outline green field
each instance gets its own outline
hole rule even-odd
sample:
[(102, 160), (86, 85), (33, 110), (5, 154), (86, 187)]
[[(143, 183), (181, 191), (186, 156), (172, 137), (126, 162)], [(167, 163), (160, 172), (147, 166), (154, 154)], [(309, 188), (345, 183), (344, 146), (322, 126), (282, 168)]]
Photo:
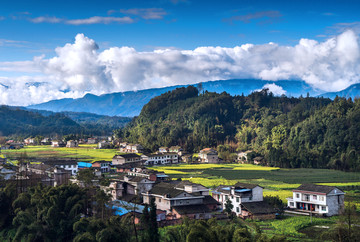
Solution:
[(11, 160), (15, 161), (21, 157), (21, 156), (25, 156), (32, 160), (39, 158), (73, 158), (78, 159), (82, 161), (93, 162), (99, 160), (106, 160), (110, 161), (115, 154), (117, 153), (117, 149), (95, 149), (97, 145), (79, 145), (79, 147), (74, 148), (70, 148), (62, 147), (56, 148), (49, 146), (26, 146), (22, 149), (16, 150), (3, 150), (2, 152), (5, 156)]
[(285, 169), (273, 167), (266, 167), (248, 164), (180, 164), (181, 165), (163, 166), (152, 167), (151, 169), (164, 172), (174, 179), (180, 178), (204, 185), (205, 187), (213, 188), (219, 185), (232, 185), (238, 182), (253, 183), (258, 184), (264, 188), (264, 196), (271, 195), (279, 196), (286, 203), (286, 198), (292, 196), (292, 190), (304, 183), (313, 183), (325, 185), (336, 186), (343, 190), (347, 193), (346, 200), (352, 200), (360, 209), (360, 173), (339, 171), (326, 169)]

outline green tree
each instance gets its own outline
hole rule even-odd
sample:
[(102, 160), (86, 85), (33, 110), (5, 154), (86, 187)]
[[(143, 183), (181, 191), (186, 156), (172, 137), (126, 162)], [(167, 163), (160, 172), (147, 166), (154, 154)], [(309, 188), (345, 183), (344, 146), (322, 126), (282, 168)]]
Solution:
[(231, 216), (232, 212), (232, 210), (234, 207), (234, 206), (231, 201), (230, 199), (227, 199), (225, 203), (225, 212), (229, 215), (227, 216)]

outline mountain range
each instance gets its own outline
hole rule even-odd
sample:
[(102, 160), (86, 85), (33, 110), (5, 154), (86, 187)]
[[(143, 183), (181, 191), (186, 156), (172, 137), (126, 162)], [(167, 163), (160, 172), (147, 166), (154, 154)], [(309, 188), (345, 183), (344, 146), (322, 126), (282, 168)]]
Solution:
[[(100, 95), (86, 94), (84, 97), (75, 99), (70, 98), (55, 100), (43, 103), (28, 106), (28, 108), (42, 110), (46, 110), (56, 112), (70, 111), (71, 112), (85, 112), (103, 115), (114, 116), (133, 117), (139, 115), (143, 106), (153, 98), (162, 94), (173, 90), (180, 87), (186, 87), (190, 85), (180, 85), (161, 88), (157, 88), (135, 91), (119, 92)], [(305, 82), (300, 80), (267, 81), (256, 79), (233, 79), (229, 80), (223, 80), (203, 82), (200, 84), (194, 84), (201, 91), (218, 92), (216, 93), (226, 92), (232, 95), (247, 95), (257, 90), (268, 87), (272, 92), (279, 91), (287, 96), (299, 97), (301, 95), (320, 96), (333, 98), (337, 95), (342, 96), (350, 95), (352, 97), (360, 94), (360, 86), (350, 87), (351, 93), (346, 91), (335, 93), (329, 93), (321, 94), (321, 92), (313, 88)]]

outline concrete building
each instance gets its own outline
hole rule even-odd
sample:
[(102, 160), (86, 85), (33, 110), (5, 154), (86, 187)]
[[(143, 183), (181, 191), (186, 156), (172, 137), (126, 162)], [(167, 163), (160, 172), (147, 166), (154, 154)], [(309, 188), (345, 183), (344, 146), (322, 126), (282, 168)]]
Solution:
[(139, 144), (133, 144), (121, 143), (120, 146), (119, 152), (120, 150), (120, 152), (129, 153), (143, 153), (144, 148)]
[(62, 168), (67, 171), (70, 171), (72, 176), (76, 175), (78, 171), (78, 165), (77, 161), (71, 160), (50, 160), (42, 162), (46, 165), (50, 165), (48, 166)]
[(317, 185), (311, 184), (303, 184), (297, 188), (293, 190), (293, 197), (288, 198), (288, 207), (293, 209), (298, 210), (303, 212), (320, 214), (328, 216), (339, 215), (344, 208), (344, 197), (345, 193), (336, 187), (332, 186)]
[(218, 163), (219, 161), (218, 154), (216, 150), (209, 148), (205, 148), (199, 152), (199, 161), (202, 163)]
[(78, 147), (78, 141), (74, 140), (71, 140), (67, 141), (66, 147), (70, 148), (77, 147)]
[(112, 164), (115, 165), (121, 165), (127, 163), (138, 162), (142, 159), (141, 158), (139, 155), (135, 154), (125, 154), (121, 155), (115, 155), (112, 159)]
[(155, 198), (155, 202), (157, 206), (157, 209), (163, 210), (167, 212), (167, 213), (171, 213), (173, 207), (175, 206), (202, 205), (203, 203), (204, 196), (198, 195), (193, 195), (183, 190), (175, 189), (173, 184), (169, 183), (161, 182), (163, 183), (156, 184), (151, 190), (147, 192), (142, 194), (143, 196), (143, 202), (150, 204), (151, 198)]
[(178, 154), (177, 153), (173, 153), (167, 152), (165, 153), (159, 153), (147, 155), (143, 155), (140, 157), (145, 160), (144, 164), (147, 165), (160, 165), (173, 164), (177, 164), (179, 160)]
[(241, 183), (237, 183), (232, 186), (228, 186), (222, 185), (218, 187), (213, 191), (212, 190), (212, 195), (214, 199), (222, 204), (223, 209), (225, 208), (225, 204), (227, 200), (231, 201), (233, 205), (232, 211), (238, 216), (240, 216), (242, 212), (241, 204), (244, 203), (254, 202), (258, 202), (263, 201), (263, 188), (259, 186), (254, 184)]
[(101, 172), (102, 173), (106, 173), (110, 171), (110, 163), (111, 163), (110, 161), (106, 161), (102, 160), (103, 161), (96, 161), (92, 163), (92, 167), (95, 168), (99, 168)]

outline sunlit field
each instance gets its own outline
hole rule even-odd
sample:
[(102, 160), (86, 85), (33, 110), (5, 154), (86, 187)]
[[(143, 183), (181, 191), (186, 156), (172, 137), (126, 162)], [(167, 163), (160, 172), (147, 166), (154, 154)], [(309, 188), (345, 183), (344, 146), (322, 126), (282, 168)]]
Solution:
[(222, 185), (233, 185), (239, 182), (258, 184), (264, 188), (264, 196), (279, 196), (283, 202), (287, 202), (286, 198), (292, 196), (292, 190), (304, 183), (314, 183), (322, 185), (336, 186), (343, 190), (347, 193), (346, 197), (346, 201), (351, 201), (360, 208), (360, 173), (350, 172), (346, 172), (324, 169), (285, 169), (274, 167), (266, 167), (248, 164), (181, 164), (170, 166), (155, 166), (150, 169), (164, 172), (174, 179), (180, 178), (212, 188)]
[(31, 159), (35, 159), (39, 157), (46, 158), (73, 158), (85, 161), (91, 162), (99, 160), (111, 160), (113, 156), (117, 153), (117, 149), (95, 149), (97, 145), (89, 145), (79, 145), (79, 147), (71, 148), (62, 147), (54, 148), (49, 145), (45, 146), (26, 146), (22, 149), (18, 150), (4, 150), (1, 152), (9, 158), (9, 159), (16, 160), (20, 157), (23, 156), (27, 157)]

